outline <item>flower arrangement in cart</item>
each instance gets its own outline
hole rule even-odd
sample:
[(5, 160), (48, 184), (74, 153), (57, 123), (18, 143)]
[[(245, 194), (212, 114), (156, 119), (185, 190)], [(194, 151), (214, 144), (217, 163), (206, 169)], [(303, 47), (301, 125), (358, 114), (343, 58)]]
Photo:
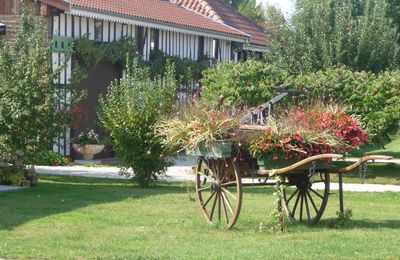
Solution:
[(262, 157), (269, 160), (300, 160), (312, 156), (320, 154), (333, 153), (346, 154), (357, 148), (367, 142), (367, 135), (365, 131), (361, 129), (358, 120), (347, 115), (345, 111), (339, 108), (313, 107), (312, 109), (306, 110), (297, 109), (293, 111), (286, 112), (283, 116), (269, 119), (268, 124), (269, 128), (261, 133), (255, 138), (249, 142), (250, 144), (249, 149), (255, 157)]
[(305, 109), (298, 108), (280, 113), (274, 117), (268, 118), (262, 131), (244, 131), (240, 130), (241, 123), (244, 112), (221, 111), (213, 109), (208, 109), (200, 103), (186, 106), (173, 118), (169, 118), (162, 122), (159, 128), (164, 144), (167, 148), (192, 151), (197, 148), (204, 149), (205, 148), (212, 149), (221, 144), (238, 143), (241, 151), (246, 148), (254, 158), (261, 158), (265, 161), (274, 161), (301, 160), (311, 156), (329, 153), (347, 154), (367, 142), (367, 133), (361, 129), (359, 122), (356, 118), (350, 117), (342, 108), (317, 104)]
[(83, 155), (83, 159), (88, 161), (93, 160), (94, 155), (98, 154), (98, 153), (102, 152), (105, 147), (105, 145), (100, 142), (99, 135), (92, 129), (85, 132), (81, 132), (73, 141), (73, 147), (76, 152)]

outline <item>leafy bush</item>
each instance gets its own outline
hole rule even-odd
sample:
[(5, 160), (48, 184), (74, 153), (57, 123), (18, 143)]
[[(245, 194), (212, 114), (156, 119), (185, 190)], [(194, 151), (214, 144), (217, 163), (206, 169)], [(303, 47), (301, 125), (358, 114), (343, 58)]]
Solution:
[[(99, 117), (102, 124), (109, 136), (109, 141), (121, 162), (126, 169), (132, 169), (134, 173), (133, 179), (138, 182), (141, 186), (148, 186), (157, 175), (165, 172), (166, 167), (170, 165), (160, 139), (156, 133), (155, 125), (162, 117), (173, 111), (173, 105), (176, 100), (177, 86), (174, 76), (174, 66), (169, 64), (165, 75), (155, 80), (152, 80), (148, 71), (138, 66), (137, 59), (132, 65), (128, 64), (126, 67), (126, 76), (114, 82), (109, 86), (107, 95), (99, 98), (100, 108)], [(128, 170), (122, 173), (129, 175)]]
[(39, 153), (35, 160), (31, 163), (35, 165), (55, 166), (65, 166), (70, 164), (70, 163), (69, 159), (57, 153), (50, 151), (46, 151)]
[[(82, 74), (76, 72), (68, 85), (62, 87), (54, 83), (59, 77), (60, 72), (65, 68), (69, 55), (58, 69), (52, 70), (51, 51), (51, 44), (46, 42), (47, 34), (41, 20), (32, 15), (28, 15), (25, 10), (22, 15), (16, 39), (12, 46), (3, 46), (0, 40), (0, 135), (4, 152), (2, 154), (5, 158), (0, 158), (4, 162), (3, 167), (10, 166), (9, 170), (3, 170), (20, 176), (25, 175), (26, 169), (16, 167), (14, 163), (25, 164), (29, 161), (33, 160), (36, 155), (52, 146), (56, 136), (65, 132), (67, 126), (70, 122), (70, 115), (66, 108), (70, 104), (74, 104), (78, 96), (74, 90), (74, 86), (81, 78)], [(66, 93), (71, 94), (68, 102), (65, 98)], [(16, 152), (24, 154), (18, 157)], [(14, 159), (17, 155), (18, 160)]]
[(222, 64), (205, 72), (202, 82), (203, 86), (202, 96), (210, 106), (215, 105), (217, 97), (223, 97), (222, 103), (224, 107), (243, 109), (244, 105), (251, 106), (256, 106), (267, 101), (278, 94), (274, 90), (274, 86), (281, 84), (299, 89), (314, 85), (315, 89), (309, 96), (299, 96), (294, 100), (286, 99), (285, 102), (296, 101), (291, 103), (292, 106), (299, 103), (308, 104), (308, 97), (329, 104), (338, 104), (343, 107), (349, 115), (359, 118), (361, 124), (361, 128), (367, 131), (370, 141), (377, 143), (382, 143), (399, 128), (400, 118), (400, 70), (388, 71), (377, 74), (366, 72), (354, 72), (345, 67), (328, 69), (304, 74), (288, 76), (286, 72), (257, 61), (247, 61), (243, 63), (232, 63)]
[(329, 69), (303, 75), (293, 76), (287, 79), (284, 83), (299, 88), (307, 86), (314, 86), (316, 89), (311, 94), (314, 99), (322, 100), (326, 103), (338, 103), (345, 107), (347, 112), (351, 115), (358, 117), (361, 123), (361, 127), (367, 131), (370, 140), (376, 143), (382, 143), (389, 138), (389, 134), (394, 133), (399, 129), (400, 117), (400, 71), (388, 71), (377, 74), (364, 72), (355, 72), (343, 67), (336, 69)]
[(201, 79), (202, 89), (202, 96), (205, 101), (210, 107), (219, 102), (218, 97), (224, 98), (223, 107), (238, 107), (242, 108), (248, 106), (255, 106), (262, 103), (276, 95), (273, 90), (275, 86), (283, 83), (288, 74), (272, 65), (268, 65), (260, 61), (253, 60), (249, 60), (245, 62), (237, 63), (232, 62), (219, 64), (217, 67), (209, 69), (203, 72), (203, 78)]
[(0, 184), (8, 185), (21, 186), (30, 186), (36, 184), (37, 180), (37, 175), (32, 167), (27, 167), (25, 164), (27, 160), (26, 156), (23, 151), (18, 150), (14, 151), (8, 149), (10, 148), (4, 145), (3, 138), (0, 138)]

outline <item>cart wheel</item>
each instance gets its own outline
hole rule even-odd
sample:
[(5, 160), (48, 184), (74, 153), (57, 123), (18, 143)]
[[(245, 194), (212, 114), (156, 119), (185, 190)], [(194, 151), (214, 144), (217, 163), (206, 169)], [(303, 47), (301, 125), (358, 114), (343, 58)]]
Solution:
[[(330, 177), (329, 173), (317, 173), (311, 177), (307, 174), (287, 174), (283, 176), (284, 185), (282, 201), (282, 207), (293, 222), (301, 222), (306, 219), (309, 223), (313, 224), (317, 223), (322, 216), (326, 207), (329, 197), (330, 181)], [(313, 182), (319, 184), (318, 190), (312, 187)]]
[(226, 224), (228, 229), (232, 228), (238, 219), (240, 213), (242, 201), (242, 186), (239, 167), (238, 164), (229, 158), (223, 159), (217, 159), (199, 158), (197, 167), (196, 182), (196, 190), (201, 210), (207, 222), (211, 224), (213, 223), (216, 217), (219, 221), (223, 220)]

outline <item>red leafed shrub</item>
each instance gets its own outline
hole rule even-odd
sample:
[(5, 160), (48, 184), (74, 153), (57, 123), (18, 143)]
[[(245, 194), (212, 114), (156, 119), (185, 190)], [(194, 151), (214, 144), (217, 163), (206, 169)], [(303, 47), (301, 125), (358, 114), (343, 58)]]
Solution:
[(360, 129), (358, 121), (354, 118), (349, 117), (343, 110), (326, 110), (316, 109), (305, 111), (299, 110), (291, 111), (284, 116), (274, 120), (269, 120), (269, 129), (265, 131), (252, 141), (250, 143), (250, 150), (255, 155), (262, 155), (274, 160), (283, 159), (283, 160), (304, 158), (310, 156), (327, 153), (338, 153), (345, 154), (358, 147), (367, 141), (367, 137), (366, 132)]

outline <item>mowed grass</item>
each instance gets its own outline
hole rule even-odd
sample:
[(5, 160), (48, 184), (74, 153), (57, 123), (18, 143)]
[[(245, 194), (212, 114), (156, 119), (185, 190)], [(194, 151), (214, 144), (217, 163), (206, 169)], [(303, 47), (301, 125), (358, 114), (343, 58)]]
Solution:
[[(377, 164), (369, 163), (367, 169), (367, 176), (364, 183), (375, 184), (385, 184), (400, 185), (400, 165), (392, 164)], [(377, 146), (369, 146), (362, 148), (364, 149), (357, 150), (351, 153), (350, 156), (357, 157), (361, 157), (365, 155), (384, 155), (391, 156), (397, 159), (400, 159), (400, 135), (396, 135), (391, 137), (391, 141), (385, 144), (385, 150), (381, 147)], [(344, 182), (349, 183), (360, 183), (360, 174), (358, 168), (352, 172), (344, 176)], [(337, 182), (338, 180), (337, 176), (333, 176), (332, 181)]]
[(189, 200), (186, 188), (178, 184), (163, 184), (143, 190), (125, 180), (112, 180), (51, 176), (41, 176), (38, 186), (21, 191), (0, 193), (0, 258), (13, 259), (341, 259), (345, 258), (368, 259), (398, 259), (400, 255), (400, 193), (345, 193), (345, 206), (353, 210), (353, 219), (349, 228), (337, 230), (328, 228), (328, 222), (333, 219), (338, 208), (338, 194), (333, 194), (330, 198), (327, 210), (321, 222), (317, 226), (299, 225), (291, 225), (286, 233), (279, 234), (272, 232), (269, 215), (272, 209), (272, 188), (245, 189), (244, 203), (238, 223), (233, 230), (227, 230), (221, 225), (207, 225), (200, 214), (197, 202)]

